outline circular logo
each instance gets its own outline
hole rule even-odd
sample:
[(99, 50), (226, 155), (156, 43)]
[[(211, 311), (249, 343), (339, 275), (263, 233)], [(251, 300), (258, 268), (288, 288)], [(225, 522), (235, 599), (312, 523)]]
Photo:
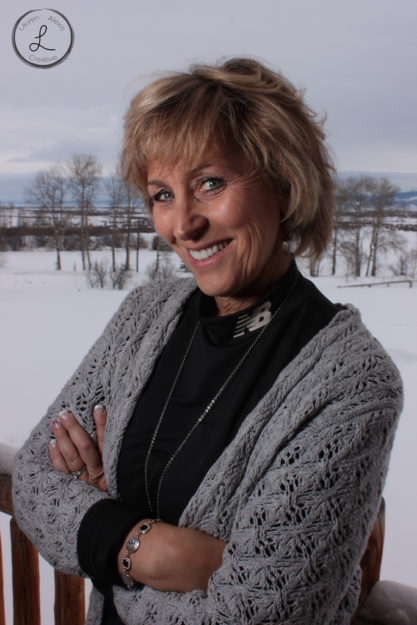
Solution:
[(50, 68), (62, 62), (70, 53), (73, 43), (74, 35), (70, 24), (63, 14), (51, 9), (40, 9), (29, 11), (19, 18), (14, 27), (12, 36), (13, 46), (20, 59), (30, 65), (42, 68)]

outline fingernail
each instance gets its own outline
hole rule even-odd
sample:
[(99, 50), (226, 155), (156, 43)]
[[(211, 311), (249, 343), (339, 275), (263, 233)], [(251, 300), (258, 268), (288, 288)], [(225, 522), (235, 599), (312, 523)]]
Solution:
[(54, 420), (53, 422), (53, 426), (57, 427), (55, 428), (60, 428), (61, 426), (60, 422), (58, 421), (60, 420)]
[(65, 409), (63, 409), (59, 412), (58, 416), (60, 417), (67, 413), (67, 410)]
[(54, 439), (51, 439), (49, 443), (50, 446), (52, 447), (56, 447), (57, 443), (58, 442)]
[(69, 413), (66, 411), (62, 411), (59, 416), (61, 420), (67, 420), (69, 417)]
[(94, 407), (94, 411), (97, 412), (102, 413), (106, 410), (104, 405), (100, 404), (96, 404)]

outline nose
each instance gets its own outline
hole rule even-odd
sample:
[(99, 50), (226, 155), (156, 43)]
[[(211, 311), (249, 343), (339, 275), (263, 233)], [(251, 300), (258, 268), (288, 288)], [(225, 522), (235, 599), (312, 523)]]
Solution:
[(203, 212), (203, 206), (193, 197), (185, 199), (178, 203), (175, 214), (174, 235), (176, 239), (183, 242), (190, 241), (196, 241), (205, 233), (209, 225), (209, 220)]

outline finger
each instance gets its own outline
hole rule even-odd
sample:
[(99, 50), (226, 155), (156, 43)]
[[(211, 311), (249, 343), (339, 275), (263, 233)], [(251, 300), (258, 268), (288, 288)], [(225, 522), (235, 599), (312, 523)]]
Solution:
[(100, 454), (102, 454), (104, 439), (105, 430), (107, 418), (107, 412), (105, 406), (98, 404), (93, 408), (93, 417), (96, 425), (97, 443)]
[(68, 474), (71, 473), (58, 447), (56, 439), (52, 439), (49, 444), (49, 451), (52, 463), (55, 469), (61, 472)]
[(56, 445), (66, 464), (70, 472), (78, 470), (85, 464), (77, 448), (73, 443), (66, 429), (63, 425), (60, 418), (53, 422), (52, 426), (52, 430), (56, 440)]
[[(89, 435), (77, 420), (71, 412), (63, 412), (58, 419), (68, 435), (69, 441), (65, 441), (65, 448), (71, 456), (72, 460), (76, 462), (75, 458), (80, 458), (81, 462), (77, 461), (77, 468), (71, 470), (76, 470), (80, 468), (80, 464), (85, 465), (87, 469), (88, 474), (94, 478), (99, 474), (102, 475), (102, 463), (100, 455), (92, 440)], [(69, 465), (67, 455), (66, 457), (64, 452), (64, 457)], [(75, 457), (72, 456), (73, 451), (75, 451)]]

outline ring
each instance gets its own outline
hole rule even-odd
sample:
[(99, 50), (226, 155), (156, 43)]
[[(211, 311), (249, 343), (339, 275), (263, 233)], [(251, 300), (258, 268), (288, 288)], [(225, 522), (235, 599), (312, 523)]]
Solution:
[(86, 466), (85, 466), (80, 469), (75, 471), (72, 471), (71, 474), (72, 478), (73, 476), (73, 479), (78, 480), (82, 474), (86, 471)]

